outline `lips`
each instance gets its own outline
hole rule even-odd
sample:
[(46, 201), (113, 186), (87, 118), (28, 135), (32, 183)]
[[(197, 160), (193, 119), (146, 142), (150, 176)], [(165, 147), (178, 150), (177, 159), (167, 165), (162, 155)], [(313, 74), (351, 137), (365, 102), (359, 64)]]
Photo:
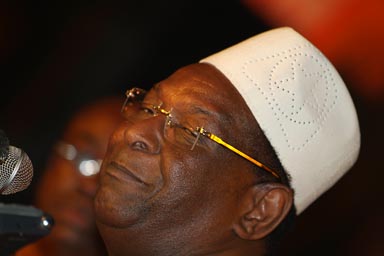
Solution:
[(107, 168), (107, 174), (115, 178), (120, 180), (124, 180), (128, 179), (141, 184), (146, 185), (147, 185), (144, 181), (128, 169), (122, 165), (114, 161), (112, 161), (108, 164), (110, 168)]

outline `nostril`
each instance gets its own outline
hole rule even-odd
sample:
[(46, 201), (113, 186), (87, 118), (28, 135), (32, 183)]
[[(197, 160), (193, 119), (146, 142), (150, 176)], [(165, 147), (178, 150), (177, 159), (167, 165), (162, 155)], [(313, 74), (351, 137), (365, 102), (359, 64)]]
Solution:
[(148, 150), (148, 146), (143, 142), (141, 141), (137, 141), (133, 143), (132, 143), (131, 147), (132, 149), (145, 151)]
[(157, 118), (148, 118), (146, 119), (137, 121), (128, 126), (125, 127), (123, 135), (124, 143), (129, 149), (146, 153), (155, 154), (159, 152), (160, 148), (160, 141), (162, 138), (160, 127), (164, 125), (164, 123), (158, 120), (164, 121)]

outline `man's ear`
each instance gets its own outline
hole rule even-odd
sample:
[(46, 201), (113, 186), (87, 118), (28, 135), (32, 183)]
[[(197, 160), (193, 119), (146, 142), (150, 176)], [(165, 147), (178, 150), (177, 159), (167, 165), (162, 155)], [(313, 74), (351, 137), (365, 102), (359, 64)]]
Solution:
[(238, 217), (233, 227), (236, 234), (241, 238), (251, 240), (257, 240), (266, 236), (276, 228), (286, 216), (293, 204), (293, 191), (288, 187), (282, 184), (276, 183), (267, 183), (256, 185), (248, 189), (241, 199), (241, 202), (239, 206)]

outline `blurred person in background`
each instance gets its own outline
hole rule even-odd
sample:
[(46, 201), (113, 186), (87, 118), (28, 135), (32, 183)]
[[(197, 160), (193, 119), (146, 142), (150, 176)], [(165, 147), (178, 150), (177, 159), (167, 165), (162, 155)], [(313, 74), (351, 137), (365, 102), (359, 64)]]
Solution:
[(103, 243), (99, 236), (95, 224), (92, 202), (98, 183), (98, 173), (102, 159), (105, 153), (109, 136), (119, 121), (122, 99), (113, 97), (107, 97), (85, 106), (71, 118), (60, 140), (56, 143), (40, 180), (36, 187), (35, 202), (37, 207), (50, 214), (54, 219), (55, 223), (50, 234), (37, 242), (26, 246), (17, 252), (16, 256), (61, 255), (77, 255), (88, 256), (106, 255)]

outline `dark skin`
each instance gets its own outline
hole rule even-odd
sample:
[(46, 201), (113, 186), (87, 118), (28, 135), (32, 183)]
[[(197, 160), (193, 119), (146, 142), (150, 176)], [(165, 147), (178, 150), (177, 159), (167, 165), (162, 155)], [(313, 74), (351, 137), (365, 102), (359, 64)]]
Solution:
[[(165, 116), (157, 116), (136, 122), (124, 121), (111, 137), (107, 154), (104, 160), (100, 177), (100, 186), (95, 199), (95, 208), (98, 227), (106, 244), (110, 255), (261, 255), (265, 253), (264, 239), (284, 218), (292, 205), (292, 190), (286, 186), (279, 183), (257, 184), (252, 164), (228, 150), (206, 138), (201, 138), (196, 148), (192, 151), (173, 143), (164, 137)], [(241, 146), (244, 151), (252, 152), (251, 147), (243, 128), (245, 124), (257, 126), (253, 116), (240, 95), (227, 78), (213, 66), (206, 64), (192, 64), (177, 71), (165, 80), (157, 84), (148, 94), (145, 101), (171, 111), (172, 115), (185, 126), (194, 127), (201, 126), (223, 138), (230, 143)]]

